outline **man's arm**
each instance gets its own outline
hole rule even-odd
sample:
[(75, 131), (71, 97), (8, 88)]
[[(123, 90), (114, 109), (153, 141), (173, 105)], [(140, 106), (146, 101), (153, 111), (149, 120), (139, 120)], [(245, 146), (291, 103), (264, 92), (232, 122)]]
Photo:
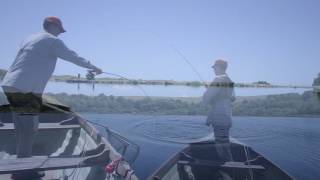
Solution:
[(94, 71), (98, 74), (102, 73), (101, 69), (97, 67), (90, 63), (90, 61), (86, 60), (87, 59), (81, 57), (75, 52), (71, 50), (66, 46), (62, 40), (58, 39), (56, 39), (53, 44), (53, 51), (56, 56), (62, 59), (70, 62), (82, 67), (93, 70)]
[(203, 102), (206, 104), (212, 104), (213, 99), (216, 97), (219, 92), (219, 88), (215, 87), (209, 87), (206, 91), (203, 96)]

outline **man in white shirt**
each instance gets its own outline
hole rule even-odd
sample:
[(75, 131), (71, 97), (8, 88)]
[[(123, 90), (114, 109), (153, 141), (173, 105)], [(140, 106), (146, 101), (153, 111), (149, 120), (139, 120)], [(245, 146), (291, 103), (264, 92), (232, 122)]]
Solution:
[[(62, 40), (58, 39), (58, 36), (65, 31), (59, 18), (51, 16), (44, 19), (43, 26), (45, 32), (43, 32), (29, 36), (21, 45), (17, 55), (12, 65), (11, 65), (2, 82), (2, 87), (11, 106), (13, 113), (13, 120), (15, 125), (17, 141), (17, 157), (20, 158), (28, 157), (32, 156), (32, 147), (34, 138), (38, 130), (38, 116), (42, 103), (42, 99), (41, 97), (47, 83), (55, 68), (57, 59), (59, 58), (68, 61), (77, 65), (88, 69), (98, 74), (102, 73), (102, 70), (93, 65), (87, 60), (79, 56), (67, 47)], [(19, 179), (18, 175), (13, 175), (13, 179)], [(41, 175), (37, 174), (30, 174), (36, 177)]]
[(214, 127), (213, 128), (215, 138), (215, 142), (218, 146), (223, 148), (217, 148), (218, 153), (220, 153), (222, 157), (228, 160), (233, 159), (230, 156), (229, 150), (223, 147), (228, 146), (229, 142), (229, 131), (232, 125), (232, 107), (231, 103), (235, 100), (234, 93), (234, 84), (231, 80), (226, 73), (226, 70), (228, 65), (226, 61), (222, 60), (217, 60), (212, 67), (214, 70), (216, 77), (207, 89), (203, 96), (203, 102), (211, 107), (208, 114), (207, 118), (206, 125)]
[(317, 96), (319, 100), (320, 98), (320, 73), (319, 73), (317, 78), (315, 78), (312, 85), (315, 93)]

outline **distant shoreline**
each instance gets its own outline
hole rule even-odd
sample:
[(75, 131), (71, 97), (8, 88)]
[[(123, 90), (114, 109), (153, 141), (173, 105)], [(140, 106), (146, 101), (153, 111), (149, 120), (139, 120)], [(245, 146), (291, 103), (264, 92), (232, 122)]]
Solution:
[[(114, 78), (97, 78), (94, 80), (89, 80), (83, 77), (78, 77), (70, 75), (53, 75), (50, 79), (51, 82), (61, 82), (77, 84), (90, 84), (94, 83), (101, 84), (107, 84), (128, 85), (126, 84), (133, 85), (155, 85), (172, 86), (170, 85), (180, 86), (201, 87), (209, 85), (211, 82), (191, 81), (187, 81), (165, 80), (150, 80), (136, 79)], [(306, 86), (288, 85), (273, 85), (268, 83), (264, 81), (256, 81), (258, 82), (250, 83), (236, 83), (235, 82), (234, 87), (245, 88), (281, 88), (310, 89), (314, 87), (310, 86)], [(6, 73), (6, 70), (2, 69), (0, 69), (0, 81), (1, 81)]]
[[(85, 78), (80, 78), (73, 76), (65, 75), (67, 76), (56, 76), (56, 75), (51, 77), (50, 81), (55, 82), (61, 82), (79, 84), (90, 84), (94, 83), (101, 84), (115, 84), (119, 85), (123, 84), (128, 85), (126, 84), (133, 85), (155, 85), (172, 86), (170, 85), (180, 86), (201, 87), (210, 84), (210, 82), (190, 81), (186, 81), (164, 80), (150, 80), (134, 79), (112, 78), (97, 78), (94, 80), (88, 80)], [(305, 86), (285, 85), (275, 85), (260, 83), (236, 83), (235, 82), (234, 87), (247, 88), (283, 88), (310, 89), (313, 87), (309, 86)]]

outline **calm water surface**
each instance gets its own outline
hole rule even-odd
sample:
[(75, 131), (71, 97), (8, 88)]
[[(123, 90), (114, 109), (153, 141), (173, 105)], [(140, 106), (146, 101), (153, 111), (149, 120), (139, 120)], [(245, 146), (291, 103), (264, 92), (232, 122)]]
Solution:
[[(312, 179), (316, 180), (320, 179), (320, 122), (320, 118), (298, 118), (276, 117), (269, 118), (263, 117), (234, 117), (234, 122), (231, 134), (233, 138), (247, 144), (291, 174), (295, 178), (303, 180)], [(87, 118), (106, 125), (119, 132), (123, 135), (139, 145), (141, 149), (140, 155), (133, 165), (139, 177), (143, 180), (169, 157), (182, 148), (189, 142), (199, 141), (210, 137), (212, 134), (209, 128), (204, 125), (205, 120), (205, 116), (157, 116), (135, 115), (86, 114), (82, 114)]]

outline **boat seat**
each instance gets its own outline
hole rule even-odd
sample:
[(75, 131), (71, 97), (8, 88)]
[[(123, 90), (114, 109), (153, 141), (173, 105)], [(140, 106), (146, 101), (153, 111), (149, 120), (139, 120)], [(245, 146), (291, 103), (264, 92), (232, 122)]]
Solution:
[(10, 174), (18, 172), (29, 171), (43, 171), (63, 169), (78, 168), (85, 167), (89, 167), (108, 164), (110, 160), (109, 155), (110, 151), (107, 150), (97, 156), (78, 156), (62, 157), (57, 157), (37, 156), (29, 158), (10, 159), (0, 160), (0, 174)]
[[(58, 123), (39, 123), (39, 130), (49, 130), (66, 129), (77, 129), (81, 128), (80, 125), (62, 125)], [(0, 126), (0, 131), (3, 130), (13, 130), (14, 128), (14, 124), (12, 123), (4, 123), (3, 126)]]
[(259, 165), (248, 165), (247, 163), (243, 162), (219, 162), (204, 160), (198, 160), (198, 159), (195, 161), (186, 161), (182, 160), (178, 161), (178, 164), (183, 165), (188, 165), (209, 166), (215, 167), (228, 168), (246, 169), (266, 170), (265, 169), (263, 166)]

